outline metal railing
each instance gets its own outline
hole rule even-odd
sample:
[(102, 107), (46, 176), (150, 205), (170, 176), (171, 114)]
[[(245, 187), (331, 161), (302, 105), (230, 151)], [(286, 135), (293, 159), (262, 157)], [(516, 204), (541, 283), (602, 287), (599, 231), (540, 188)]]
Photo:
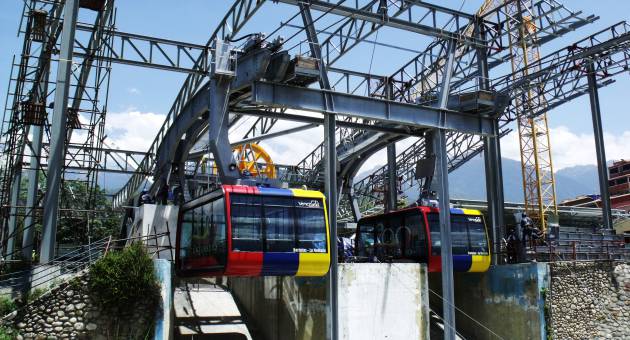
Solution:
[[(86, 270), (93, 264), (110, 251), (122, 249), (130, 241), (142, 241), (146, 246), (148, 251), (153, 250), (150, 256), (154, 256), (158, 252), (162, 251), (162, 248), (171, 248), (171, 246), (166, 246), (152, 245), (150, 241), (155, 240), (167, 234), (163, 233), (159, 234), (121, 239), (114, 239), (110, 236), (89, 244), (80, 246), (71, 251), (56, 257), (54, 260), (36, 265), (26, 269), (0, 274), (0, 296), (5, 295), (10, 295), (14, 296), (18, 293), (36, 289), (41, 289), (48, 290)], [(20, 261), (2, 261), (0, 265), (5, 266), (11, 264), (16, 264)]]
[(630, 258), (630, 252), (624, 248), (624, 242), (617, 240), (588, 240), (567, 239), (556, 241), (550, 241), (545, 245), (540, 245), (532, 241), (530, 246), (526, 248), (527, 252), (527, 258), (548, 262), (573, 260), (571, 261), (602, 259), (610, 260), (615, 259), (625, 259)]

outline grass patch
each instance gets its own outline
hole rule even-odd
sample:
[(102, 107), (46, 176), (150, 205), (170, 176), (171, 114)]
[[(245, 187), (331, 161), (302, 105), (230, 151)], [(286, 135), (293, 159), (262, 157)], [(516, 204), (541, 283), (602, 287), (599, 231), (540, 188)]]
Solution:
[(4, 326), (0, 326), (0, 340), (12, 340), (16, 338), (17, 333), (15, 329), (8, 327)]
[(0, 316), (3, 316), (8, 314), (16, 310), (17, 310), (18, 307), (15, 301), (14, 301), (8, 297), (4, 296), (0, 296)]

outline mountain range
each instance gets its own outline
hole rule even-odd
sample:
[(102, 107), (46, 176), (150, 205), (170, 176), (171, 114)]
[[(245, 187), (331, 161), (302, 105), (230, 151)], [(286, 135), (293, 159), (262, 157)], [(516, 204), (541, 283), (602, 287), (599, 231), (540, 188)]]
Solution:
[[(596, 165), (580, 165), (559, 170), (555, 173), (557, 202), (583, 195), (599, 193), (597, 169)], [(449, 185), (451, 198), (478, 200), (486, 200), (484, 164), (482, 156), (478, 156), (472, 159), (453, 172), (449, 174)], [(523, 190), (521, 168), (520, 162), (511, 159), (503, 158), (502, 163), (504, 187), (504, 194), (506, 202), (523, 202)], [(418, 188), (405, 188), (405, 195), (411, 199), (416, 199), (418, 195)], [(361, 172), (357, 177), (362, 178), (371, 173), (378, 167)]]
[[(557, 200), (559, 202), (582, 195), (599, 193), (597, 170), (596, 165), (582, 165), (561, 169), (555, 173)], [(451, 198), (482, 200), (486, 200), (485, 187), (484, 162), (482, 157), (478, 156), (472, 159), (449, 175), (449, 182)], [(504, 183), (504, 190), (505, 200), (509, 202), (523, 202), (523, 195), (521, 169), (520, 162), (510, 159), (502, 158), (502, 164)], [(99, 184), (109, 193), (116, 193), (126, 182), (129, 175), (117, 174), (108, 174), (103, 176), (104, 181)], [(410, 188), (404, 192), (411, 200), (418, 197), (418, 188)], [(357, 177), (361, 179), (381, 166), (378, 166), (361, 172)]]

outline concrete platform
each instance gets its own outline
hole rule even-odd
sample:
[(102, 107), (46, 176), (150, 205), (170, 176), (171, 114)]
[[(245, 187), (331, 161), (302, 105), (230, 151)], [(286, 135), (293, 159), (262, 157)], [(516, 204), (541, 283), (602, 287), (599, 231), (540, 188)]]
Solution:
[(247, 340), (253, 339), (231, 294), (221, 286), (208, 280), (194, 283), (183, 283), (174, 290), (174, 309), (176, 329), (175, 339), (202, 339)]

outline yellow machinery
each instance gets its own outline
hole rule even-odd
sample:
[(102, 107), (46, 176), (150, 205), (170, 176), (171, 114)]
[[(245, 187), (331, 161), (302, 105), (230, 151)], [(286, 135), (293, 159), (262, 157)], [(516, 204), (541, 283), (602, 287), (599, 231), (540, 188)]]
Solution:
[(254, 177), (263, 177), (271, 179), (276, 178), (276, 168), (269, 154), (258, 144), (248, 143), (249, 144), (239, 145), (233, 149), (239, 170), (243, 173), (245, 171), (249, 172), (250, 175)]
[[(247, 174), (253, 177), (260, 177), (272, 179), (276, 178), (277, 175), (275, 166), (271, 157), (259, 144), (253, 143), (248, 143), (246, 144), (238, 145), (233, 148), (233, 153), (241, 174)], [(205, 154), (200, 161), (201, 173), (206, 173), (206, 170), (209, 164), (211, 168), (211, 174), (216, 175), (217, 173), (217, 169), (210, 159), (209, 154)]]

